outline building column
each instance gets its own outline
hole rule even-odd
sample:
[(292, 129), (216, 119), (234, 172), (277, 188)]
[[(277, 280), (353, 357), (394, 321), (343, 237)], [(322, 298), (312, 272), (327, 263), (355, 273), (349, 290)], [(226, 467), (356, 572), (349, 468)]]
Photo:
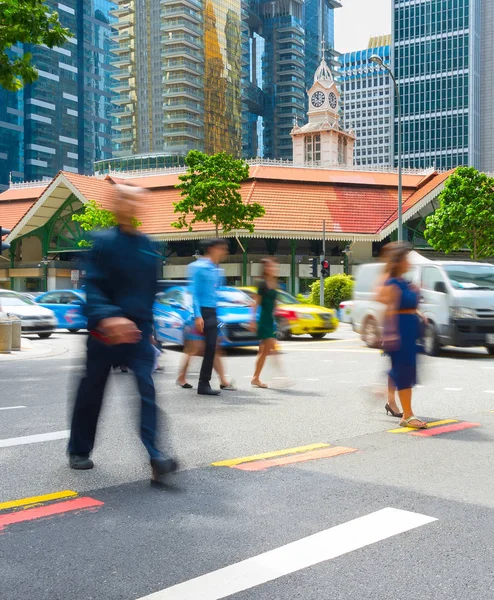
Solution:
[(296, 294), (296, 256), (297, 240), (291, 240), (290, 247), (291, 245), (291, 294), (294, 295)]
[(248, 259), (248, 241), (249, 240), (245, 239), (241, 241), (244, 248), (243, 255), (242, 277), (242, 285), (245, 286), (247, 285), (247, 281)]

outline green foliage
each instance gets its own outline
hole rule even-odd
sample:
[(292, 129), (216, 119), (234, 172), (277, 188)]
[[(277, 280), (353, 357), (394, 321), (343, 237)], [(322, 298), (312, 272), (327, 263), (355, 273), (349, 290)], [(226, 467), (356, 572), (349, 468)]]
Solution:
[(252, 203), (244, 204), (240, 193), (241, 183), (249, 177), (249, 166), (242, 160), (235, 159), (230, 155), (223, 152), (212, 155), (208, 155), (199, 151), (193, 150), (186, 155), (185, 162), (188, 169), (186, 173), (179, 176), (180, 182), (176, 187), (181, 190), (182, 199), (175, 203), (175, 213), (180, 213), (179, 219), (171, 225), (179, 229), (187, 228), (191, 232), (195, 223), (199, 222), (214, 223), (217, 235), (220, 230), (224, 233), (239, 229), (245, 229), (252, 233), (254, 229), (254, 220), (261, 217), (265, 214), (265, 210), (259, 203)]
[(310, 299), (308, 296), (307, 298), (301, 294), (297, 294), (297, 299), (300, 303), (305, 304), (310, 304)]
[(439, 196), (440, 206), (426, 221), (425, 238), (435, 250), (447, 253), (468, 248), (473, 259), (487, 258), (494, 256), (494, 179), (482, 173), (471, 167), (459, 167), (447, 181), (444, 189)]
[[(80, 223), (80, 227), (85, 231), (89, 231), (105, 229), (117, 226), (117, 221), (112, 211), (100, 207), (95, 200), (91, 200), (84, 205), (84, 210), (82, 213), (72, 215), (72, 220)], [(81, 247), (91, 247), (92, 243), (86, 240), (82, 240), (77, 244)], [(137, 228), (141, 223), (135, 219), (133, 221), (133, 226)]]
[[(326, 308), (338, 308), (340, 303), (347, 300), (351, 300), (354, 286), (354, 281), (351, 276), (343, 274), (336, 274), (325, 279), (324, 286), (324, 304)], [(309, 297), (309, 303), (319, 305), (320, 295), (320, 281), (316, 280), (311, 287), (311, 293)]]
[(71, 32), (60, 24), (57, 13), (50, 10), (47, 4), (42, 0), (0, 0), (0, 85), (6, 89), (15, 92), (22, 88), (24, 84), (32, 83), (38, 78), (38, 72), (31, 63), (31, 54), (26, 53), (22, 56), (9, 57), (8, 50), (18, 43), (24, 43), (36, 45), (44, 44), (50, 48), (61, 45), (71, 36)]

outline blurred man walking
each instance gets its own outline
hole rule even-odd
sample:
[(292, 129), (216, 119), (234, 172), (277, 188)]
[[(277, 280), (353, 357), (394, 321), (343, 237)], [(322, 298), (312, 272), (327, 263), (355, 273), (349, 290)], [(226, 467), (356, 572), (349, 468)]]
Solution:
[(193, 303), (195, 322), (195, 327), (199, 333), (204, 335), (205, 343), (204, 356), (199, 378), (198, 395), (219, 395), (221, 391), (212, 389), (210, 383), (216, 350), (218, 334), (217, 308), (219, 287), (224, 283), (224, 271), (218, 266), (228, 254), (228, 247), (226, 241), (221, 239), (215, 239), (204, 242), (205, 250), (205, 255), (189, 266), (189, 274)]
[(86, 284), (88, 327), (90, 334), (88, 339), (86, 373), (80, 383), (73, 411), (69, 445), (70, 467), (74, 469), (91, 469), (94, 465), (90, 457), (94, 444), (98, 419), (108, 376), (114, 364), (123, 364), (129, 367), (135, 375), (141, 400), (141, 439), (150, 457), (153, 481), (158, 481), (160, 477), (177, 469), (177, 464), (173, 459), (165, 457), (156, 447), (157, 425), (157, 412), (154, 383), (152, 377), (155, 355), (152, 343), (153, 319), (152, 308), (156, 291), (157, 268), (159, 257), (148, 238), (137, 231), (134, 225), (141, 198), (142, 190), (126, 185), (117, 185), (114, 212), (119, 227), (95, 234), (94, 241), (87, 267)]

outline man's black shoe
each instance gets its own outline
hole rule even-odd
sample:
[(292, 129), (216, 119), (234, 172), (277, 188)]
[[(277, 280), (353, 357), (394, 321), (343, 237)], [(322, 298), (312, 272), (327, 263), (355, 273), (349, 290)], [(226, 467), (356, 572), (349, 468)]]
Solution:
[(89, 457), (71, 454), (70, 457), (70, 468), (77, 470), (88, 470), (94, 468), (94, 463)]
[(214, 390), (208, 385), (202, 385), (199, 383), (197, 391), (198, 395), (218, 396), (221, 393), (220, 390)]
[(178, 463), (172, 458), (158, 458), (156, 459), (151, 459), (152, 476), (151, 483), (159, 483), (161, 478), (165, 475), (175, 472), (178, 468)]

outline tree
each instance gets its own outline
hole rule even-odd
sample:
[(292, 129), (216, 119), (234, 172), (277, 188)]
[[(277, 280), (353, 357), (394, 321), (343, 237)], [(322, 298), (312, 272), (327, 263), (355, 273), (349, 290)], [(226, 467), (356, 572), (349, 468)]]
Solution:
[(200, 151), (192, 150), (186, 155), (185, 162), (188, 169), (186, 173), (179, 176), (180, 182), (176, 187), (181, 190), (182, 199), (174, 204), (176, 213), (181, 213), (179, 219), (171, 225), (179, 229), (187, 228), (192, 232), (194, 223), (201, 222), (213, 223), (217, 236), (220, 228), (224, 234), (237, 229), (245, 229), (252, 233), (254, 229), (254, 220), (261, 217), (265, 214), (265, 210), (259, 203), (244, 203), (240, 194), (241, 182), (247, 179), (249, 175), (249, 166), (242, 160), (235, 159), (230, 155), (223, 152), (212, 155), (208, 155)]
[[(105, 229), (117, 226), (117, 221), (113, 212), (107, 209), (103, 209), (97, 204), (95, 200), (91, 200), (84, 205), (84, 210), (82, 213), (72, 215), (72, 220), (80, 223), (80, 227), (85, 231), (89, 231)], [(81, 247), (91, 247), (92, 243), (87, 240), (80, 240), (78, 244)], [(138, 220), (134, 219), (133, 224), (136, 228), (141, 224)]]
[(426, 221), (425, 237), (434, 249), (448, 253), (468, 248), (474, 260), (494, 256), (494, 179), (482, 173), (471, 167), (460, 167), (455, 172), (446, 182), (445, 187), (439, 196), (440, 206)]
[[(341, 302), (352, 299), (354, 281), (351, 276), (344, 274), (338, 274), (328, 277), (324, 281), (324, 307), (337, 309)], [(308, 300), (312, 304), (318, 305), (320, 300), (320, 280), (315, 280), (311, 287), (311, 292)]]
[(0, 0), (0, 85), (6, 89), (15, 92), (22, 88), (24, 84), (34, 82), (38, 76), (37, 70), (31, 63), (32, 54), (28, 53), (12, 58), (7, 51), (18, 43), (24, 43), (38, 45), (44, 44), (50, 48), (61, 45), (72, 35), (68, 29), (62, 27), (58, 18), (58, 13), (50, 10), (43, 0)]

